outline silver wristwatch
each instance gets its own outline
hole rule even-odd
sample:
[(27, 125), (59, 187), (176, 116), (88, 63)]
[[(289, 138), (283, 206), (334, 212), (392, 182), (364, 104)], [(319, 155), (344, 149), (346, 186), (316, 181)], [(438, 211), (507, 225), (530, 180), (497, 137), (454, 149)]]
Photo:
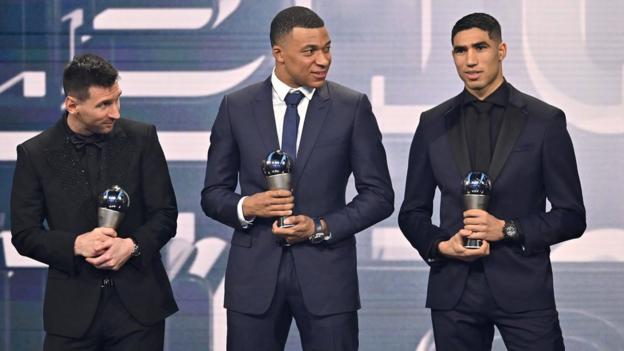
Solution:
[(321, 218), (314, 218), (313, 221), (314, 221), (315, 229), (315, 233), (313, 234), (309, 237), (309, 241), (314, 244), (318, 244), (324, 241), (329, 239), (331, 237), (328, 235), (326, 236), (324, 232), (321, 220)]
[(519, 232), (517, 227), (515, 223), (511, 220), (506, 220), (502, 230), (503, 234), (503, 238), (506, 240), (515, 240), (518, 238)]
[(134, 245), (133, 247), (133, 251), (131, 253), (131, 257), (136, 257), (141, 255), (140, 247), (136, 239), (132, 237), (129, 237), (132, 241)]

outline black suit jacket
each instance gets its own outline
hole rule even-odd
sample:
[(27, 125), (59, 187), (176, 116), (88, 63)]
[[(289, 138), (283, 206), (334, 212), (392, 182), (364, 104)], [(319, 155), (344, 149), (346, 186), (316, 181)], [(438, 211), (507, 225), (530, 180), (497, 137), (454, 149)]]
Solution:
[[(552, 272), (549, 256), (551, 245), (580, 236), (586, 228), (584, 205), (572, 142), (566, 129), (565, 114), (560, 110), (510, 87), (509, 104), (505, 111), (501, 128), (488, 173), (493, 181), (488, 211), (498, 218), (516, 221), (523, 235), (523, 244), (504, 241), (492, 242), (490, 255), (481, 259), (490, 289), (499, 306), (510, 313), (555, 307)], [(434, 108), (423, 113), (411, 146), (405, 195), (399, 216), (399, 224), (405, 236), (431, 266), (428, 285), (427, 306), (436, 309), (451, 309), (459, 302), (468, 273), (469, 265), (459, 260), (442, 259), (432, 262), (430, 255), (432, 246), (438, 241), (448, 239), (463, 227), (462, 179), (471, 170), (466, 139), (460, 120), (461, 98), (457, 96)], [(433, 225), (431, 221), (434, 193), (437, 187), (441, 191), (440, 226)], [(546, 212), (546, 199), (553, 205), (550, 210)]]
[[(295, 205), (294, 213), (324, 218), (332, 234), (332, 239), (318, 246), (305, 242), (294, 245), (291, 248), (306, 307), (313, 314), (324, 315), (356, 310), (360, 307), (357, 276), (355, 234), (389, 216), (393, 210), (393, 193), (380, 133), (369, 102), (365, 95), (328, 81), (316, 91), (308, 107), (299, 148), (292, 176)], [(242, 228), (237, 216), (237, 203), (243, 196), (265, 191), (267, 187), (259, 162), (279, 147), (272, 104), (272, 85), (268, 79), (224, 97), (212, 131), (206, 171), (205, 186), (202, 192), (202, 207), (207, 215), (234, 228), (225, 281), (225, 307), (242, 313), (259, 314), (267, 310), (274, 294), (282, 251), (270, 226), (276, 219), (258, 218), (246, 229)], [(358, 194), (348, 205), (345, 198), (346, 184), (353, 173)], [(235, 192), (240, 183), (240, 194)]]
[[(65, 122), (62, 117), (54, 126), (17, 147), (17, 160), (13, 183), (11, 202), (11, 218), (12, 242), (20, 254), (49, 265), (44, 307), (44, 328), (48, 333), (79, 338), (85, 333), (93, 318), (99, 301), (103, 272), (88, 264), (83, 257), (74, 256), (74, 242), (77, 235), (90, 231), (97, 226), (97, 202), (90, 188), (86, 174), (82, 172), (75, 147), (68, 140)], [(102, 174), (106, 188), (117, 184), (130, 194), (131, 205), (117, 231), (120, 237), (134, 236), (140, 244), (141, 255), (130, 259), (118, 272), (106, 271), (112, 277), (123, 304), (140, 323), (148, 325), (158, 322), (177, 310), (159, 251), (176, 232), (177, 206), (165, 159), (153, 126), (121, 118), (116, 124), (102, 150)]]

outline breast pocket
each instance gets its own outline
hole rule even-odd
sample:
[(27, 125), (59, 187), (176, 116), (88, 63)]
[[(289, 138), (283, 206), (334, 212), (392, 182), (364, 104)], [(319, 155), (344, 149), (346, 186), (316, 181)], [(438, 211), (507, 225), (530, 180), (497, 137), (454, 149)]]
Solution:
[(522, 144), (514, 147), (511, 151), (513, 153), (529, 152), (534, 150), (535, 149), (535, 145), (533, 144)]

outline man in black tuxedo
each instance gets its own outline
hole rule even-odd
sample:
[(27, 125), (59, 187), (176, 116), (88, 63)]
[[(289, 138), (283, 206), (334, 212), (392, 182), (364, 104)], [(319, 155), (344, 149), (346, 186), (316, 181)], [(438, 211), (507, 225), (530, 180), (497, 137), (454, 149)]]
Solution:
[[(275, 64), (273, 74), (264, 81), (239, 90), (224, 97), (211, 133), (202, 206), (207, 215), (234, 228), (225, 279), (225, 303), (228, 319), (228, 350), (283, 350), (293, 316), (297, 324), (304, 350), (345, 351), (358, 349), (358, 328), (357, 311), (360, 307), (356, 261), (356, 241), (354, 235), (389, 216), (393, 210), (393, 192), (380, 132), (369, 101), (365, 95), (326, 80), (331, 61), (329, 35), (321, 18), (305, 7), (290, 7), (277, 14), (271, 24), (270, 36)], [(281, 148), (295, 160), (292, 175), (292, 190), (268, 190), (260, 163), (269, 153)], [(352, 173), (358, 194), (347, 204), (345, 197), (346, 185)], [(285, 222), (292, 227), (277, 227), (275, 218), (287, 215)], [(240, 193), (235, 192), (239, 183)]]
[[(65, 68), (63, 78), (66, 111), (54, 126), (17, 147), (17, 160), (13, 183), (11, 202), (12, 242), (20, 254), (49, 265), (44, 307), (45, 350), (159, 350), (163, 349), (164, 319), (177, 309), (159, 251), (176, 232), (177, 206), (165, 159), (154, 126), (120, 118), (120, 89), (117, 69), (100, 57), (86, 53), (77, 57)], [(99, 193), (117, 184), (128, 193), (131, 201), (124, 218), (117, 229), (98, 227), (97, 209)]]
[[(427, 305), (431, 309), (434, 334), (437, 350), (491, 350), (495, 325), (499, 330), (508, 350), (564, 350), (564, 345), (554, 298), (552, 272), (549, 255), (551, 245), (581, 236), (586, 227), (584, 206), (573, 146), (566, 128), (565, 115), (561, 110), (520, 92), (503, 78), (502, 64), (507, 52), (499, 23), (491, 15), (476, 13), (462, 17), (452, 29), (452, 53), (457, 71), (465, 86), (464, 91), (457, 96), (422, 114), (410, 151), (406, 191), (399, 217), (399, 224), (405, 236), (430, 266)], [(470, 170), (485, 171), (493, 182), (488, 210), (464, 210), (462, 206), (462, 180)], [(441, 191), (440, 226), (431, 223), (435, 188)], [(483, 245), (475, 250), (463, 247), (463, 238), (483, 239)], [(546, 212), (546, 199), (552, 208)]]

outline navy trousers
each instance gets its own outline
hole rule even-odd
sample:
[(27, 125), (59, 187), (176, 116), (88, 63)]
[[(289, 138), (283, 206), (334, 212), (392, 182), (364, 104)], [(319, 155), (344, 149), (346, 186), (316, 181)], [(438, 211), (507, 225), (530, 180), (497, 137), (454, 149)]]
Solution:
[(561, 351), (565, 350), (562, 334), (556, 309), (537, 310), (518, 313), (509, 313), (502, 310), (495, 301), (491, 293), (481, 263), (477, 262), (472, 265), (468, 280), (460, 301), (454, 310), (431, 310), (435, 342), (437, 351), (491, 351), (495, 325), (498, 329), (508, 351)]
[(278, 351), (284, 349), (291, 323), (294, 318), (301, 337), (301, 343), (304, 351), (354, 351), (358, 349), (358, 319), (356, 311), (324, 316), (317, 316), (310, 313), (306, 308), (303, 300), (294, 265), (294, 260), (290, 248), (284, 247), (281, 260), (276, 291), (269, 309), (266, 313), (259, 315), (251, 315), (227, 310), (227, 351)]

